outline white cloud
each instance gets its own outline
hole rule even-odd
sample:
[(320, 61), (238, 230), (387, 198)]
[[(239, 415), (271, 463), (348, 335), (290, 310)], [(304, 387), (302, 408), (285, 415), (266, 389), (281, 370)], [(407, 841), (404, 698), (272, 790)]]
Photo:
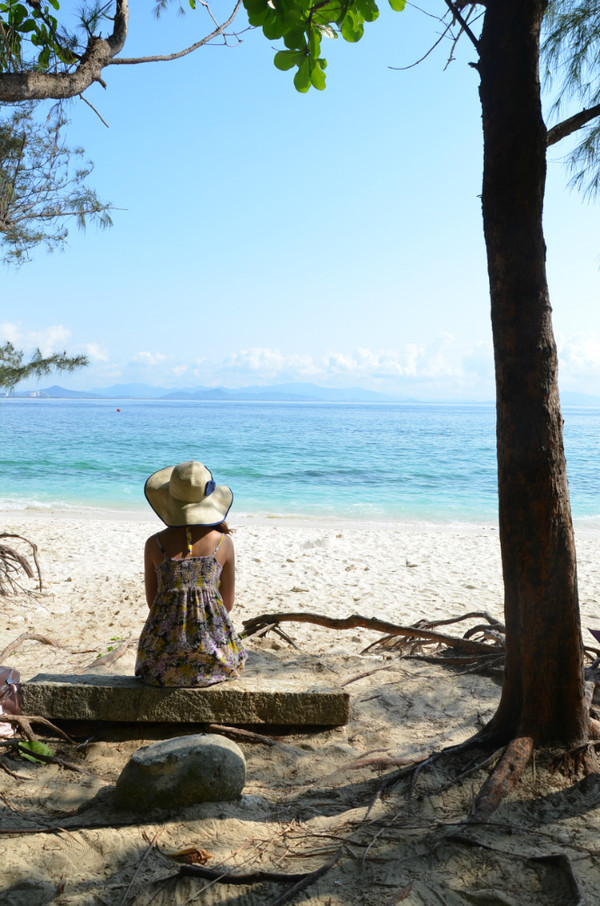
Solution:
[(561, 336), (556, 339), (559, 353), (561, 376), (598, 378), (600, 374), (600, 341), (593, 331), (589, 333), (579, 333), (566, 340)]
[(376, 350), (360, 347), (350, 352), (331, 350), (322, 355), (283, 354), (279, 349), (254, 347), (236, 351), (212, 371), (212, 378), (217, 372), (220, 381), (227, 386), (239, 385), (249, 381), (263, 383), (290, 381), (305, 381), (340, 386), (361, 384), (368, 387), (398, 386), (409, 381), (431, 382), (452, 380), (459, 383), (466, 378), (466, 370), (462, 361), (463, 354), (455, 338), (449, 334), (441, 334), (429, 343), (421, 344), (410, 343), (399, 349)]
[(11, 342), (17, 347), (28, 351), (38, 347), (41, 351), (43, 356), (48, 356), (66, 349), (72, 332), (62, 325), (54, 325), (38, 330), (24, 329), (20, 322), (2, 322), (0, 326), (0, 336)]
[(167, 360), (167, 356), (162, 353), (151, 353), (146, 351), (142, 351), (133, 356), (132, 361), (139, 364), (152, 367), (164, 364)]
[(316, 377), (320, 370), (313, 356), (292, 354), (287, 356), (276, 350), (265, 348), (249, 348), (234, 353), (219, 366), (218, 370), (221, 375), (234, 375), (251, 377), (255, 380), (259, 375), (259, 380), (266, 383), (275, 380), (304, 380)]
[(95, 363), (106, 362), (110, 361), (110, 357), (107, 351), (98, 344), (96, 343), (91, 343), (84, 346), (84, 350), (90, 361), (90, 362)]

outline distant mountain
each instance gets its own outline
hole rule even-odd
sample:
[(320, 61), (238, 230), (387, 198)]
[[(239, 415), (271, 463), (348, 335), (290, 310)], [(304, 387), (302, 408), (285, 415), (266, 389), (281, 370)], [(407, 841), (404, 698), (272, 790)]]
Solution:
[(560, 392), (560, 397), (562, 405), (571, 406), (585, 407), (587, 406), (597, 408), (600, 404), (600, 397), (598, 396), (572, 391)]
[(14, 396), (19, 398), (66, 399), (95, 399), (102, 398), (102, 396), (93, 392), (83, 391), (75, 391), (64, 388), (54, 384), (53, 386), (42, 390), (32, 391), (15, 392)]
[(182, 400), (312, 402), (417, 402), (412, 399), (395, 397), (359, 388), (339, 389), (322, 387), (314, 384), (304, 383), (295, 384), (291, 383), (268, 386), (253, 386), (231, 389), (220, 387), (213, 388), (201, 387), (174, 391), (166, 388), (137, 383), (111, 385), (106, 388), (96, 388), (92, 391), (73, 391), (57, 386), (37, 391), (29, 391), (15, 394), (20, 397), (79, 399), (149, 399)]
[(130, 383), (126, 384), (118, 384), (105, 388), (92, 390), (92, 395), (107, 399), (155, 399), (162, 398), (171, 391), (167, 388), (156, 387), (140, 383)]
[[(344, 389), (326, 388), (310, 383), (286, 383), (267, 387), (253, 386), (234, 391), (242, 398), (265, 399), (301, 399), (305, 401), (350, 402), (382, 402), (399, 401), (397, 397), (358, 388), (348, 388)], [(408, 402), (406, 398), (401, 401)]]

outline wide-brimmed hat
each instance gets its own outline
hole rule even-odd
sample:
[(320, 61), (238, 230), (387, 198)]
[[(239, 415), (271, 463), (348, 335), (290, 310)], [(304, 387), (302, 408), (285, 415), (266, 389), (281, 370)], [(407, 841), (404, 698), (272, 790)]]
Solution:
[(233, 500), (233, 494), (230, 488), (225, 486), (216, 486), (211, 471), (198, 461), (187, 461), (171, 467), (164, 468), (152, 474), (145, 483), (144, 492), (149, 503), (158, 516), (168, 526), (199, 525), (217, 525), (225, 520)]

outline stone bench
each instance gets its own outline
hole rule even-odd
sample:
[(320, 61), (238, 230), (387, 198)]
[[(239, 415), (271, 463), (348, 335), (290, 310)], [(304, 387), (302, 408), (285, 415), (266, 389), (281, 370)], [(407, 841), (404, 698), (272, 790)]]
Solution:
[(133, 676), (90, 673), (81, 675), (39, 674), (23, 684), (21, 690), (21, 706), (24, 714), (41, 716), (50, 720), (115, 722), (120, 723), (213, 723), (240, 726), (257, 724), (279, 726), (339, 726), (347, 723), (349, 715), (349, 694), (326, 686), (303, 687), (301, 677), (296, 676), (291, 680), (279, 677), (254, 675), (204, 688), (155, 687), (144, 684)]

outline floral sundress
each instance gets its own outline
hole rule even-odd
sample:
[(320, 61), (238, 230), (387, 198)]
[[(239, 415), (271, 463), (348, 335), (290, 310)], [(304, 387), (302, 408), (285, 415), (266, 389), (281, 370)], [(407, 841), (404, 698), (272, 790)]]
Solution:
[(246, 659), (246, 653), (234, 628), (219, 591), (221, 565), (215, 557), (223, 538), (222, 536), (212, 555), (174, 559), (169, 556), (157, 535), (157, 541), (165, 558), (156, 569), (158, 583), (157, 592), (139, 640), (135, 674), (147, 684), (161, 686), (205, 687), (237, 676)]

